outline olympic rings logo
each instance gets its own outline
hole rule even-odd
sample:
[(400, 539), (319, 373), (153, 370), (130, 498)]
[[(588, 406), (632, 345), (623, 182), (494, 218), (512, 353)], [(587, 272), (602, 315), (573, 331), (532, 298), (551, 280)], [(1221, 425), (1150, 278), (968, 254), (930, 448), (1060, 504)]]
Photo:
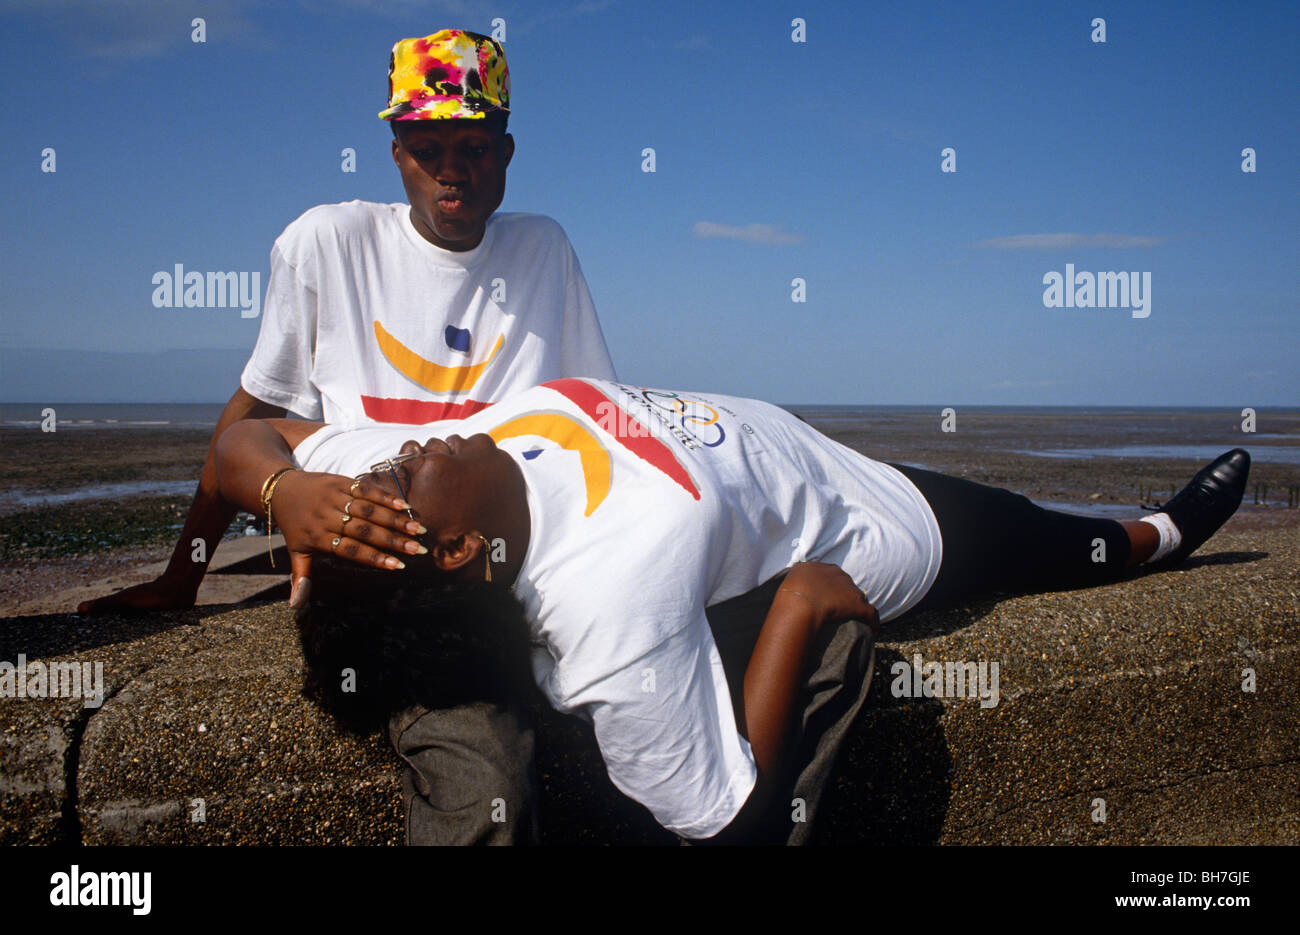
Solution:
[(725, 430), (719, 421), (720, 415), (717, 409), (699, 400), (684, 399), (677, 394), (642, 389), (641, 395), (647, 403), (658, 409), (671, 413), (679, 419), (680, 426), (707, 447), (716, 447), (722, 444), (726, 437)]

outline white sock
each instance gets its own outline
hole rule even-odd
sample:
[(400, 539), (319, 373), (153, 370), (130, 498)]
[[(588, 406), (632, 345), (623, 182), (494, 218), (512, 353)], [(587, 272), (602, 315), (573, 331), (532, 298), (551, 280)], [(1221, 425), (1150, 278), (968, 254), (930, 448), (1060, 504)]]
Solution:
[(1144, 561), (1148, 563), (1157, 561), (1163, 558), (1179, 547), (1181, 543), (1181, 533), (1166, 512), (1157, 512), (1143, 518), (1139, 521), (1148, 523), (1155, 527), (1159, 535), (1159, 544), (1154, 554)]

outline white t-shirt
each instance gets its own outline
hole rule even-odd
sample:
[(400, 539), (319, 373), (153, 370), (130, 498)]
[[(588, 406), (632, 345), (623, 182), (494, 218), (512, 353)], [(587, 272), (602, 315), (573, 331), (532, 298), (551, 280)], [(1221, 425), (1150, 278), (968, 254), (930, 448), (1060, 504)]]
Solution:
[(938, 572), (942, 549), (936, 520), (922, 495), (901, 473), (830, 440), (788, 412), (763, 402), (718, 395), (643, 389), (604, 381), (566, 379), (516, 394), (463, 421), (415, 429), (320, 429), (295, 448), (295, 459), (303, 469), (353, 475), (396, 453), (405, 440), (486, 432), (519, 460), (527, 488), (532, 534), (514, 590), (526, 608), (534, 639), (534, 675), (554, 707), (591, 720), (612, 781), (626, 794), (644, 804), (662, 825), (687, 837), (709, 837), (727, 826), (744, 804), (757, 774), (748, 744), (737, 731), (723, 668), (704, 609), (750, 590), (799, 561), (823, 561), (841, 566), (866, 593), (884, 622), (898, 616), (922, 599)]
[(271, 272), (258, 341), (241, 379), (249, 394), (307, 417), (347, 427), (379, 423), (421, 424), (470, 415), (490, 402), (550, 379), (575, 376), (614, 378), (613, 367), (579, 263), (560, 225), (542, 215), (497, 213), (489, 218), (482, 242), (473, 250), (458, 252), (438, 248), (421, 237), (409, 220), (410, 205), (355, 202), (313, 207), (286, 228), (271, 251)]

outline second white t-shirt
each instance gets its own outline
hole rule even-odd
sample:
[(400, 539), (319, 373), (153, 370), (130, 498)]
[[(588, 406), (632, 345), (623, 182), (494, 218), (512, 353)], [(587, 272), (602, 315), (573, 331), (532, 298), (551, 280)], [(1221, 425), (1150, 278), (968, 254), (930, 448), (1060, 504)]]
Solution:
[(526, 609), (535, 642), (533, 674), (554, 707), (591, 720), (613, 783), (649, 809), (664, 826), (687, 837), (709, 837), (728, 825), (743, 805), (757, 775), (748, 744), (737, 731), (723, 668), (704, 610), (752, 589), (800, 561), (836, 563), (862, 588), (885, 622), (919, 602), (937, 575), (942, 550), (937, 523), (923, 496), (901, 473), (828, 439), (783, 409), (753, 399), (632, 387), (605, 381), (564, 379), (514, 395), (457, 424), (348, 431), (326, 426), (297, 446), (294, 459), (303, 469), (354, 475), (398, 451), (404, 441), (486, 432), (519, 461), (525, 479), (532, 534), (514, 590)]

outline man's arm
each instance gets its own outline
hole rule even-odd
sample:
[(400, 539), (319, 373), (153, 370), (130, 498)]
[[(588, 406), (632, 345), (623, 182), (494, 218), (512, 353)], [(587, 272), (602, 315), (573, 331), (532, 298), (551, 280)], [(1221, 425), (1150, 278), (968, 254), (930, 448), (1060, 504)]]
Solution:
[[(227, 428), (242, 420), (276, 418), (283, 416), (287, 410), (264, 402), (249, 394), (241, 386), (224, 408), (213, 433), (195, 497), (168, 566), (159, 578), (79, 605), (77, 612), (81, 614), (103, 612), (138, 612), (191, 607), (216, 547), (235, 515), (237, 508), (220, 498), (215, 455), (217, 443)], [(195, 539), (203, 539), (206, 562), (197, 562), (192, 559)]]

